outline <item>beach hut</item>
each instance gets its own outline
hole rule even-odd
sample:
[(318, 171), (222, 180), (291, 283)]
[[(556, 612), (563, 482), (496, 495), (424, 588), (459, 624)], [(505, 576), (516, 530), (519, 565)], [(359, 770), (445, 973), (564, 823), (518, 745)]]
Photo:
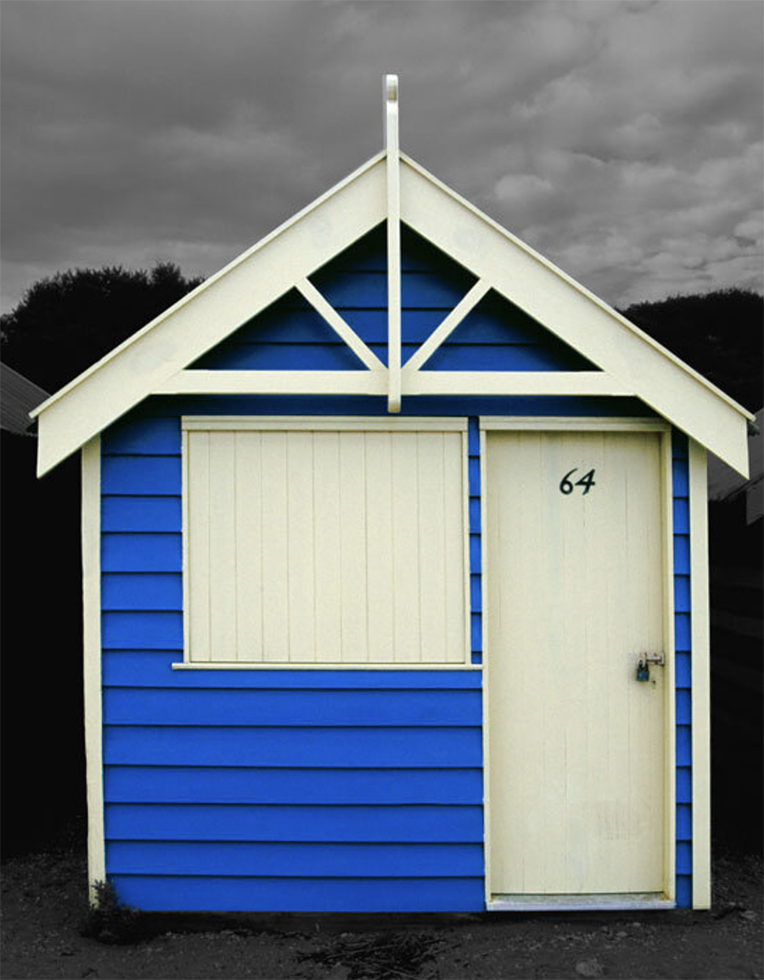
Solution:
[(746, 474), (749, 413), (604, 303), (398, 150), (398, 78), (385, 77), (386, 149), (143, 328), (38, 408), (40, 475), (76, 451), (82, 452), (84, 610), (90, 878), (111, 880), (122, 900), (145, 910), (456, 911), (710, 906), (709, 695), (706, 452)]

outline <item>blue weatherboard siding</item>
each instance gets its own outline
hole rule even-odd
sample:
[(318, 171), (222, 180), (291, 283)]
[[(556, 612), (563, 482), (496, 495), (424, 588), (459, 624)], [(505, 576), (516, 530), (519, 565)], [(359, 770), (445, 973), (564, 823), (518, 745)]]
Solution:
[[(182, 661), (181, 414), (387, 415), (385, 398), (336, 396), (153, 397), (102, 435), (102, 550), (104, 777), (107, 872), (123, 900), (147, 910), (474, 911), (484, 908), (481, 673), (465, 671), (336, 670), (172, 671), (172, 663)], [(201, 368), (359, 369), (357, 360), (294, 290), (194, 364)], [(572, 398), (429, 397), (404, 399), (402, 414), (468, 416), (471, 632), (472, 663), (482, 660), (479, 415), (650, 415), (636, 399)], [(424, 369), (573, 370), (592, 367), (510, 303), (489, 295)], [(380, 227), (310, 278), (384, 362), (387, 358), (384, 229)], [(403, 233), (403, 357), (409, 357), (473, 284), (475, 278), (406, 228)], [(689, 761), (678, 768), (678, 872), (685, 895), (689, 852)], [(677, 676), (689, 682), (688, 613), (677, 611)], [(675, 514), (687, 507), (676, 482)]]
[(692, 908), (692, 846), (691, 667), (691, 644), (689, 482), (687, 437), (675, 430), (672, 439), (673, 513), (674, 554), (676, 685), (676, 797), (677, 804), (676, 823), (676, 900), (679, 907)]

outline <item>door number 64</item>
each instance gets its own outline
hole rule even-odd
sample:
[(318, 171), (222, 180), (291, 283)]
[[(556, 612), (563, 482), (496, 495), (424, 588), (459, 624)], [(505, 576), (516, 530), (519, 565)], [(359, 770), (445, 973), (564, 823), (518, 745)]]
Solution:
[(586, 495), (592, 487), (596, 485), (594, 479), (595, 470), (591, 469), (582, 477), (574, 483), (569, 479), (573, 474), (577, 472), (577, 467), (569, 471), (562, 479), (559, 486), (560, 491), (566, 495), (571, 494), (576, 486), (580, 486), (584, 487), (582, 495)]

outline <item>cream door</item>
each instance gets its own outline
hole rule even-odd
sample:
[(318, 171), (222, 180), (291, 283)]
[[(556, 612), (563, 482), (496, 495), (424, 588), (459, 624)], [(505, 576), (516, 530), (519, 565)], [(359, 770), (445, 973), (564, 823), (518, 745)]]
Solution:
[(554, 895), (663, 892), (664, 885), (664, 667), (652, 665), (648, 683), (635, 679), (639, 654), (664, 652), (660, 435), (656, 433), (532, 432), (488, 432), (487, 437), (487, 498), (491, 884), (492, 895)]

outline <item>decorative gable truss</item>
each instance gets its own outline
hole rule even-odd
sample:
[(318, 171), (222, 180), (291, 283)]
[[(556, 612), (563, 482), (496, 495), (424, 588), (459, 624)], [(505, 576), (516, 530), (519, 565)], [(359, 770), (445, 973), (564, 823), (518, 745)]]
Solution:
[[(397, 150), (397, 106), (388, 89), (388, 148), (148, 324), (31, 413), (39, 418), (38, 475), (44, 474), (146, 397), (153, 394), (332, 394), (385, 396), (390, 413), (400, 412), (401, 400), (416, 395), (521, 395), (636, 396), (738, 471), (747, 476), (747, 421), (752, 415), (611, 308)], [(294, 288), (364, 365), (357, 370), (212, 370), (189, 367), (244, 324)], [(558, 371), (428, 370), (427, 363), (491, 289), (509, 300), (598, 369)], [(323, 266), (384, 221), (387, 240), (387, 364), (381, 360), (310, 279)], [(407, 361), (401, 359), (401, 222), (432, 243), (475, 276), (474, 283)]]

